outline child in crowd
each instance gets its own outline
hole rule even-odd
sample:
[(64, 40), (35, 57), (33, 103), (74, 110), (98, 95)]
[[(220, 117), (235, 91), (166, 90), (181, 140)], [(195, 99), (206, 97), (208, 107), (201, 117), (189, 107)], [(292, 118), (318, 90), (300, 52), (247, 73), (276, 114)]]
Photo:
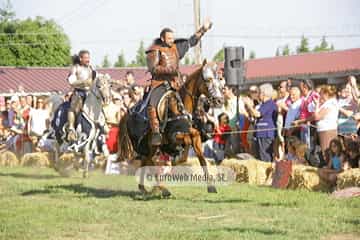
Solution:
[(299, 142), (294, 145), (295, 151), (295, 157), (294, 164), (308, 165), (308, 163), (305, 157), (308, 148), (306, 143)]
[(287, 152), (286, 156), (286, 160), (290, 160), (291, 161), (296, 160), (296, 146), (301, 143), (299, 139), (297, 137), (293, 136), (286, 138), (286, 148)]
[(225, 157), (225, 146), (228, 139), (229, 134), (228, 136), (226, 133), (231, 131), (231, 128), (229, 124), (229, 116), (225, 113), (221, 113), (218, 117), (218, 125), (215, 129), (215, 133), (214, 137), (213, 148), (215, 152), (215, 161), (218, 165)]
[(344, 167), (347, 168), (345, 163), (346, 159), (346, 157), (343, 150), (344, 149), (342, 144), (340, 140), (336, 138), (331, 140), (329, 147), (325, 152), (325, 157), (327, 164), (328, 165), (321, 169), (319, 169), (319, 174), (321, 178), (322, 178), (331, 184), (334, 185), (336, 184), (337, 175), (344, 170)]

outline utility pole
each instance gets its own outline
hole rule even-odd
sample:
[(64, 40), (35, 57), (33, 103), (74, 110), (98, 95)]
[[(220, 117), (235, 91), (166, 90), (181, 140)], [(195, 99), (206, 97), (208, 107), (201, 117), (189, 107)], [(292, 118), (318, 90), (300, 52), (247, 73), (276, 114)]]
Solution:
[[(195, 31), (197, 31), (200, 27), (200, 0), (193, 0), (194, 12), (194, 21)], [(195, 47), (194, 46), (195, 56), (195, 63), (197, 64), (201, 64), (201, 39)]]

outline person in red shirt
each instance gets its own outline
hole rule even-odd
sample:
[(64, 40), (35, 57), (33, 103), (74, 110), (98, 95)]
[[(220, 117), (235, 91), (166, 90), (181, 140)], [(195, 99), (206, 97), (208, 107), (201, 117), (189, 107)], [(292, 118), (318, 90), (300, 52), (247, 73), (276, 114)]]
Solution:
[(229, 116), (225, 113), (221, 113), (218, 117), (218, 125), (215, 129), (214, 138), (213, 144), (214, 142), (213, 148), (215, 152), (215, 161), (218, 165), (225, 157), (225, 146), (227, 142), (230, 135), (226, 134), (226, 132), (230, 132), (231, 128), (229, 124)]

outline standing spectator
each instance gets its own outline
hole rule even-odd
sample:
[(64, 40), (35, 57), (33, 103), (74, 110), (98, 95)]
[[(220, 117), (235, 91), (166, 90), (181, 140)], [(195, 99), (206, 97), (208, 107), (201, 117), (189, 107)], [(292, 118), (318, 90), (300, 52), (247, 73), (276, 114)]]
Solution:
[(277, 122), (276, 120), (277, 134), (275, 148), (275, 154), (277, 159), (281, 159), (284, 157), (285, 149), (285, 140), (283, 134), (283, 129), (286, 116), (288, 109), (291, 103), (291, 100), (289, 94), (289, 84), (287, 80), (285, 80), (280, 82), (280, 84), (278, 88), (278, 94), (279, 96), (276, 102), (278, 109)]
[[(247, 114), (246, 119), (247, 119), (249, 124), (248, 124), (247, 128), (243, 128), (242, 130), (247, 131), (247, 130), (250, 132), (247, 132), (247, 142), (250, 146), (249, 147), (250, 151), (249, 151), (253, 156), (257, 155), (256, 151), (256, 147), (254, 144), (255, 140), (254, 139), (254, 134), (252, 131), (254, 130), (255, 126), (255, 118), (251, 115)], [(249, 91), (248, 96), (252, 102), (253, 105), (255, 109), (258, 109), (260, 101), (259, 98), (259, 90), (258, 86), (254, 85), (253, 85), (249, 87)], [(246, 121), (243, 122), (245, 122), (245, 127), (246, 125)]]
[(29, 123), (28, 127), (29, 127), (28, 131), (32, 139), (32, 140), (34, 147), (37, 143), (39, 139), (47, 129), (49, 125), (49, 112), (45, 109), (44, 105), (44, 101), (42, 98), (38, 98), (37, 101), (37, 105), (35, 109), (31, 109), (30, 111), (29, 118)]
[(319, 94), (315, 91), (314, 90), (314, 86), (313, 82), (309, 79), (305, 79), (307, 80), (302, 80), (300, 84), (300, 88), (303, 98), (303, 99), (302, 103), (300, 107), (300, 111), (299, 120), (304, 120), (302, 122), (306, 124), (300, 128), (300, 137), (302, 141), (308, 145), (308, 150), (313, 150), (314, 140), (310, 137), (315, 135), (315, 133), (314, 129), (311, 129), (310, 125), (311, 121), (304, 121), (305, 120), (310, 118), (313, 116), (315, 109), (315, 102), (313, 101), (318, 101), (319, 97)]
[(351, 89), (351, 93), (354, 99), (358, 100), (360, 96), (360, 92), (357, 86), (357, 82), (355, 76), (350, 75), (348, 78), (348, 82), (347, 84), (350, 88)]
[(126, 84), (129, 88), (130, 87), (134, 86), (136, 82), (135, 81), (134, 75), (133, 71), (127, 71), (126, 74), (125, 78), (126, 82)]
[(245, 103), (249, 111), (250, 115), (256, 118), (255, 127), (256, 132), (254, 134), (257, 157), (261, 159), (262, 161), (271, 162), (273, 157), (273, 144), (275, 136), (275, 130), (277, 114), (277, 107), (275, 103), (272, 99), (273, 93), (273, 88), (271, 84), (266, 83), (260, 86), (260, 97), (261, 103), (257, 111), (254, 106), (253, 103), (249, 98), (245, 99)]
[(10, 128), (17, 124), (19, 124), (17, 117), (18, 118), (17, 114), (18, 116), (19, 112), (19, 102), (17, 97), (12, 97), (10, 101), (10, 108), (8, 112), (8, 127)]
[[(224, 100), (225, 100), (224, 107), (224, 112), (228, 115), (229, 119), (230, 119), (229, 124), (232, 130), (235, 131), (239, 130), (237, 127), (238, 116), (237, 115), (237, 108), (238, 106), (239, 114), (243, 114), (245, 111), (243, 100), (239, 98), (238, 104), (237, 102), (237, 98), (234, 92), (237, 91), (236, 88), (232, 88), (228, 86), (225, 86), (223, 90)], [(240, 153), (240, 134), (236, 133), (229, 135), (229, 141), (227, 141), (226, 152), (230, 155)]]
[(21, 96), (20, 99), (20, 111), (22, 118), (24, 122), (23, 141), (23, 151), (24, 153), (28, 153), (32, 152), (31, 140), (29, 136), (28, 129), (29, 120), (29, 116), (31, 108), (28, 104), (26, 96)]
[(336, 87), (327, 85), (323, 87), (320, 92), (320, 104), (317, 100), (315, 109), (314, 120), (318, 122), (316, 122), (317, 127), (317, 131), (319, 135), (320, 146), (323, 152), (328, 148), (331, 140), (337, 137), (337, 120), (339, 112), (338, 106), (336, 98)]
[(356, 134), (357, 130), (357, 123), (353, 117), (353, 115), (357, 113), (357, 110), (358, 106), (357, 101), (353, 96), (351, 93), (351, 86), (348, 84), (343, 84), (340, 88), (339, 94), (338, 105), (339, 109), (338, 126), (338, 134), (343, 135), (351, 135)]
[(288, 108), (288, 110), (286, 116), (284, 128), (285, 128), (285, 135), (288, 136), (293, 136), (295, 131), (293, 130), (296, 130), (292, 128), (292, 123), (299, 118), (300, 112), (300, 107), (302, 103), (301, 92), (298, 86), (292, 86), (290, 90), (290, 95), (291, 103)]
[(339, 110), (338, 105), (336, 98), (336, 88), (333, 86), (327, 85), (323, 86), (320, 92), (320, 102), (318, 99), (314, 99), (315, 107), (315, 111), (313, 115), (305, 119), (298, 120), (294, 122), (297, 125), (306, 122), (316, 121), (316, 125), (319, 138), (320, 146), (324, 156), (325, 151), (329, 146), (330, 141), (336, 137), (337, 137), (337, 122)]
[(33, 106), (33, 96), (31, 95), (27, 95), (26, 98), (27, 105), (32, 108)]

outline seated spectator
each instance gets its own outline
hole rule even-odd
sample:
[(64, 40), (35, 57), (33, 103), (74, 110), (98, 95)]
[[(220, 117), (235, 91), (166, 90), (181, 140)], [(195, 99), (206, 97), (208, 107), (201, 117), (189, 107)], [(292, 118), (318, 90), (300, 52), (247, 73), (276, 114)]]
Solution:
[(289, 160), (291, 161), (296, 160), (296, 146), (300, 144), (301, 142), (297, 137), (293, 136), (287, 138), (286, 145), (287, 153), (285, 158), (287, 159), (285, 160)]
[(360, 166), (360, 146), (359, 142), (354, 141), (350, 141), (347, 145), (346, 147), (346, 151), (348, 159), (350, 169), (351, 168), (359, 168)]
[(326, 149), (325, 153), (325, 157), (327, 161), (327, 166), (321, 169), (319, 169), (319, 173), (320, 177), (329, 182), (330, 184), (335, 185), (336, 183), (337, 175), (341, 172), (343, 171), (345, 163), (346, 157), (343, 151), (343, 147), (341, 142), (339, 139), (335, 138), (330, 141), (330, 144), (328, 149)]
[(308, 163), (306, 159), (306, 154), (308, 147), (307, 149), (307, 144), (299, 142), (294, 146), (295, 150), (295, 157), (294, 164), (307, 165), (308, 165)]

